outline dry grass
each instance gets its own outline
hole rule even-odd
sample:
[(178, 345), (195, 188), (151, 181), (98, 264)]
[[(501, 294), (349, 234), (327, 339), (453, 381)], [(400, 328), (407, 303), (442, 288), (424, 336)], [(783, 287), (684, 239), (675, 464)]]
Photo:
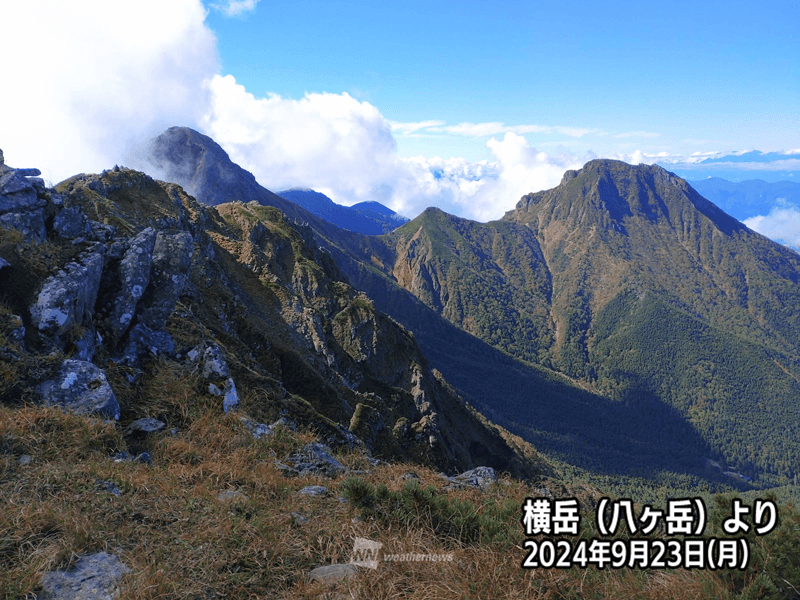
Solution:
[[(525, 571), (519, 567), (525, 553), (515, 546), (466, 544), (436, 535), (424, 519), (401, 523), (376, 519), (358, 520), (355, 508), (338, 500), (342, 480), (284, 477), (272, 462), (314, 438), (311, 434), (284, 430), (268, 440), (254, 441), (236, 415), (221, 415), (220, 407), (194, 398), (169, 402), (163, 399), (144, 408), (156, 415), (170, 414), (183, 424), (177, 434), (159, 433), (149, 440), (154, 465), (112, 461), (109, 457), (126, 444), (115, 425), (70, 415), (55, 409), (0, 407), (0, 599), (20, 598), (35, 591), (43, 572), (67, 568), (81, 555), (101, 551), (115, 553), (133, 570), (121, 580), (122, 599), (189, 598), (420, 598), (617, 598), (680, 599), (732, 597), (716, 574), (696, 571), (650, 572), (586, 569)], [(331, 586), (306, 581), (308, 572), (316, 566), (349, 562), (356, 536), (383, 542), (383, 553), (452, 554), (452, 562), (381, 562), (376, 570), (362, 569), (355, 579)], [(401, 475), (414, 469), (424, 485), (433, 485), (443, 494), (485, 506), (511, 498), (522, 499), (531, 492), (520, 482), (505, 480), (486, 493), (475, 490), (441, 491), (445, 481), (431, 469), (401, 464), (373, 467), (363, 480), (398, 491), (407, 483)], [(330, 494), (322, 498), (300, 496), (299, 489), (311, 484), (327, 485)], [(351, 452), (340, 457), (350, 468), (365, 469), (365, 457)], [(99, 482), (112, 482), (123, 492), (118, 497), (103, 490)], [(30, 465), (21, 467), (16, 460), (24, 453), (34, 457)], [(219, 500), (224, 490), (240, 493), (230, 500)], [(516, 518), (508, 527), (517, 528), (522, 531)]]

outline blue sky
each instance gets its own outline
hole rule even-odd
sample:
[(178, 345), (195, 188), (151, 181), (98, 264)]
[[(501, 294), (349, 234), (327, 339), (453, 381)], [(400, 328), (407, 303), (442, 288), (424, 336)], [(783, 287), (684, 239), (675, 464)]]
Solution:
[[(53, 183), (79, 171), (97, 171), (120, 163), (155, 173), (142, 156), (148, 139), (172, 125), (187, 125), (209, 135), (267, 188), (312, 187), (345, 204), (375, 199), (412, 218), (430, 205), (476, 220), (499, 218), (525, 193), (556, 186), (565, 172), (597, 157), (661, 164), (689, 179), (718, 175), (735, 180), (759, 177), (770, 180), (800, 178), (800, 2), (516, 2), (339, 2), (252, 0), (31, 0), (4, 6), (0, 37), (14, 57), (4, 63), (4, 81), (13, 83), (0, 97), (0, 144), (10, 165), (39, 167)], [(744, 162), (736, 157), (753, 150), (769, 153), (767, 161)], [(780, 206), (795, 216), (800, 231), (800, 207)]]
[[(345, 93), (374, 105), (392, 122), (442, 121), (446, 124), (499, 122), (510, 126), (535, 125), (590, 130), (579, 138), (553, 132), (524, 135), (535, 147), (556, 148), (561, 145), (578, 152), (620, 152), (640, 150), (685, 155), (697, 152), (745, 150), (789, 150), (800, 147), (799, 7), (796, 2), (572, 2), (383, 2), (262, 2), (252, 11), (233, 19), (213, 10), (207, 22), (218, 37), (222, 71), (256, 95), (275, 93), (288, 98), (300, 98), (307, 92)], [(470, 160), (491, 159), (482, 135), (480, 140), (422, 130), (425, 136), (396, 135), (400, 155), (458, 155)]]

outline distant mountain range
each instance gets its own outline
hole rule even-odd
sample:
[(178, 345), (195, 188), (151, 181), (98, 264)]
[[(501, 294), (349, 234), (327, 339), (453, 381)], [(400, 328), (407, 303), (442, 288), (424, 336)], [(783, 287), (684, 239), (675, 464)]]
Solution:
[[(248, 195), (237, 195), (255, 182), (252, 176), (209, 147), (210, 138), (174, 131), (169, 137), (184, 150), (163, 147), (164, 171), (191, 175), (189, 182), (203, 182), (197, 199), (255, 200), (284, 210), (289, 217), (309, 225), (318, 245), (328, 251), (351, 284), (367, 293), (377, 307), (410, 329), (430, 361), (463, 396), (489, 416), (553, 456), (594, 471), (657, 478), (675, 475), (683, 481), (734, 481), (708, 466), (707, 457), (760, 482), (784, 482), (798, 471), (800, 451), (800, 255), (753, 232), (678, 177), (660, 167), (605, 160), (590, 161), (580, 170), (567, 172), (559, 187), (523, 197), (516, 208), (497, 221), (479, 224), (432, 208), (387, 235), (365, 236), (343, 230), (259, 186)], [(169, 166), (170, 156), (190, 163)], [(207, 157), (219, 156), (223, 163), (215, 166)], [(237, 174), (232, 180), (215, 174)]]
[(294, 202), (316, 215), (343, 229), (367, 235), (378, 235), (389, 232), (407, 222), (408, 218), (399, 215), (387, 207), (377, 202), (364, 202), (348, 207), (335, 203), (325, 195), (310, 189), (300, 188), (295, 188), (278, 192), (278, 195)]
[(782, 202), (800, 206), (800, 183), (788, 181), (768, 182), (757, 179), (738, 182), (732, 182), (716, 177), (689, 182), (695, 189), (729, 214), (742, 221), (753, 216), (768, 214), (771, 208)]

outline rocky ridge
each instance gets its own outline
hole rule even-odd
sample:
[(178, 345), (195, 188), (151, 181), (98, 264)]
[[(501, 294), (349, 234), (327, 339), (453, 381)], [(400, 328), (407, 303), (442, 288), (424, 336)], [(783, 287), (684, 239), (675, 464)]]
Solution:
[(220, 411), (245, 410), (254, 423), (270, 423), (281, 417), (319, 430), (322, 441), (336, 447), (360, 447), (378, 457), (412, 459), (453, 473), (485, 464), (523, 476), (535, 474), (539, 468), (520, 456), (495, 429), (481, 422), (428, 364), (410, 332), (378, 310), (369, 298), (350, 287), (329, 254), (317, 246), (309, 228), (289, 221), (280, 211), (255, 202), (223, 204), (215, 208), (203, 207), (177, 185), (160, 182), (120, 166), (96, 175), (78, 175), (49, 190), (32, 170), (13, 169), (3, 164), (0, 209), (5, 227), (0, 230), (0, 286), (7, 291), (2, 310), (2, 334), (8, 343), (0, 357), (10, 373), (0, 385), (0, 397), (5, 402), (33, 401), (128, 422), (152, 416), (171, 426), (175, 415), (141, 408), (155, 391), (148, 387), (155, 373), (171, 372), (176, 390), (219, 399)]

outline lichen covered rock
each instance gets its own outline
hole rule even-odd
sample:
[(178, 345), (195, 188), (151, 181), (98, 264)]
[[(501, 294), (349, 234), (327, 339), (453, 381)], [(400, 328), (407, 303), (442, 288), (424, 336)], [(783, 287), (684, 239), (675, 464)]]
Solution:
[(76, 414), (82, 415), (95, 414), (117, 420), (120, 415), (120, 406), (103, 370), (92, 363), (79, 360), (68, 359), (63, 362), (57, 379), (44, 382), (39, 388), (39, 392), (46, 406), (58, 405)]

